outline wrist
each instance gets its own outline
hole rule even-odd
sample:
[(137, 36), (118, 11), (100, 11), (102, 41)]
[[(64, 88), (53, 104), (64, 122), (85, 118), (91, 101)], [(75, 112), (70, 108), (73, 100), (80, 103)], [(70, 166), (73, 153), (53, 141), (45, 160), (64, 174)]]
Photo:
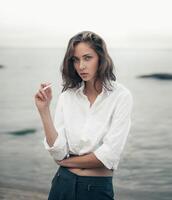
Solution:
[(39, 110), (39, 112), (42, 117), (46, 115), (49, 115), (50, 114), (50, 110), (49, 107), (46, 107), (46, 108)]
[(56, 160), (56, 163), (61, 166), (66, 167), (72, 167), (72, 163), (70, 162), (69, 157), (68, 159), (58, 160)]

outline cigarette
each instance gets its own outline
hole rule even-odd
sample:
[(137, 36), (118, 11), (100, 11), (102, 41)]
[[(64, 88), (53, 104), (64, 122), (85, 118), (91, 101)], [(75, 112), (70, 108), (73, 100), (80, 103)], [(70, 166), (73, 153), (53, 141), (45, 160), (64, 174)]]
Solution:
[(52, 86), (52, 83), (50, 83), (50, 84), (43, 88), (43, 90), (47, 90), (46, 89)]

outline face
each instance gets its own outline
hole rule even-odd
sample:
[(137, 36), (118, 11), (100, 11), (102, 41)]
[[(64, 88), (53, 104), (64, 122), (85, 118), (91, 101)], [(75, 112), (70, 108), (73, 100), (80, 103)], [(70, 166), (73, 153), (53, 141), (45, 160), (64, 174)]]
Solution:
[[(97, 53), (89, 46), (89, 44), (82, 42), (81, 42), (75, 46), (74, 54), (73, 57), (74, 61), (74, 65), (75, 69), (80, 77), (85, 81), (92, 81), (95, 79), (98, 67), (99, 58)], [(83, 74), (84, 73), (86, 74)]]

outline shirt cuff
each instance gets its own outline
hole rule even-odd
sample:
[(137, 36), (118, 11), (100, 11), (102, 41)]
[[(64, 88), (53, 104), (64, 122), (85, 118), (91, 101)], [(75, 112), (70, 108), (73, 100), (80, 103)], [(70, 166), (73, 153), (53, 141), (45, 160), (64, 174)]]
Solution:
[(110, 152), (112, 151), (104, 142), (100, 147), (93, 152), (97, 158), (99, 160), (103, 163), (106, 168), (110, 169), (117, 170), (119, 162), (119, 158), (118, 157), (114, 157), (116, 156)]
[(53, 145), (53, 146), (50, 147), (47, 142), (46, 139), (46, 137), (44, 137), (43, 142), (45, 149), (48, 150), (52, 157), (56, 160), (63, 160), (66, 156), (68, 154), (68, 150), (67, 146), (66, 141), (63, 136), (60, 135), (62, 134), (58, 134), (58, 135)]

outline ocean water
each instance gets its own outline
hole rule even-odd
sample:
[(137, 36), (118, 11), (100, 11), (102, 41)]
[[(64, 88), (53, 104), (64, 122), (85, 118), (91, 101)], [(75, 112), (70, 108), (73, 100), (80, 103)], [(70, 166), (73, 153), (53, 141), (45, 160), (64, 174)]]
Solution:
[[(172, 81), (168, 80), (144, 79), (137, 78), (138, 75), (161, 72), (172, 73), (172, 51), (168, 50), (142, 49), (110, 49), (109, 52), (114, 62), (117, 79), (123, 84), (131, 90), (134, 100), (134, 106), (132, 114), (132, 124), (129, 136), (124, 150), (122, 154), (118, 170), (114, 172), (113, 182), (116, 195), (116, 199), (125, 200), (136, 200), (140, 199), (147, 200), (161, 200), (172, 199), (172, 136), (171, 132), (172, 124)], [(4, 66), (0, 71), (0, 174), (0, 187), (14, 188), (27, 191), (36, 191), (48, 194), (50, 187), (50, 183), (58, 167), (44, 147), (42, 142), (44, 134), (40, 118), (34, 103), (34, 96), (38, 89), (41, 82), (49, 81), (54, 83), (53, 88), (53, 98), (51, 104), (51, 111), (53, 116), (57, 98), (62, 88), (61, 84), (62, 82), (59, 68), (64, 55), (65, 49), (51, 48), (0, 48), (0, 65)], [(34, 128), (35, 132), (23, 135), (13, 135), (12, 131), (28, 130)]]

